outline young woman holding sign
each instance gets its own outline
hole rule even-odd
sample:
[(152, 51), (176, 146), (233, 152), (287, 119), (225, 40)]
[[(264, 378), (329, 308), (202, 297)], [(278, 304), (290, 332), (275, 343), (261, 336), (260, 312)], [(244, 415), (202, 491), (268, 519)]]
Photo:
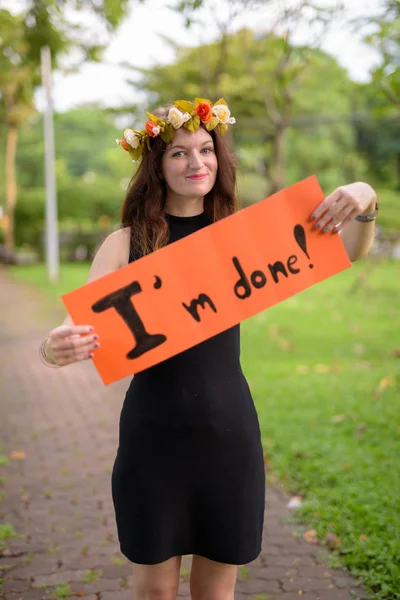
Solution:
[[(127, 392), (121, 413), (119, 446), (112, 476), (112, 491), (121, 550), (134, 565), (135, 600), (172, 600), (177, 596), (182, 555), (193, 554), (190, 583), (192, 600), (233, 600), (238, 566), (253, 561), (261, 551), (265, 487), (263, 453), (256, 410), (240, 364), (239, 325), (134, 376)], [(116, 141), (140, 164), (133, 178), (123, 205), (121, 228), (107, 237), (94, 258), (88, 281), (101, 277), (155, 250), (195, 232), (235, 212), (235, 167), (231, 152), (222, 136), (235, 121), (222, 98), (214, 104), (204, 98), (193, 102), (179, 101), (149, 117), (143, 130), (126, 130), (123, 139)], [(316, 227), (326, 234), (339, 231), (351, 261), (366, 255), (372, 242), (377, 205), (375, 191), (366, 183), (353, 183), (338, 188), (324, 200), (311, 216)], [(74, 326), (68, 317), (63, 325), (52, 330), (42, 345), (41, 354), (48, 363), (59, 366), (90, 358), (101, 342), (90, 325)]]

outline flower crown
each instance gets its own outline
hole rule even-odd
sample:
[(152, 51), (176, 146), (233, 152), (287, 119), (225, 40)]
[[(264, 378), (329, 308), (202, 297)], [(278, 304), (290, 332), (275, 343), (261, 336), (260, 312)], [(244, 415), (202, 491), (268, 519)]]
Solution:
[(126, 129), (121, 140), (116, 139), (116, 143), (129, 153), (134, 161), (138, 161), (143, 152), (146, 144), (151, 151), (150, 138), (160, 137), (167, 144), (172, 141), (176, 129), (183, 127), (195, 133), (203, 122), (208, 132), (217, 127), (223, 136), (226, 132), (229, 124), (234, 124), (236, 119), (230, 116), (230, 111), (225, 100), (221, 98), (213, 105), (209, 99), (195, 98), (194, 103), (184, 100), (177, 100), (169, 110), (167, 118), (160, 118), (146, 111), (149, 119), (145, 124), (145, 130)]

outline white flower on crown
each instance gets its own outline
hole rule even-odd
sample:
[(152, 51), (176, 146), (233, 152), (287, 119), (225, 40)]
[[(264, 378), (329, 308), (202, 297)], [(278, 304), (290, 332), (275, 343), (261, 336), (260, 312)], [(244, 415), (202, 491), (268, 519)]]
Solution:
[(180, 110), (175, 107), (171, 107), (169, 111), (168, 116), (168, 120), (172, 125), (174, 129), (176, 129), (182, 126), (183, 122), (183, 116)]
[(152, 130), (154, 135), (154, 136), (158, 136), (161, 130), (160, 126), (154, 126)]
[(191, 118), (189, 113), (182, 113), (178, 108), (174, 107), (172, 107), (169, 111), (167, 119), (172, 125), (174, 129), (178, 129), (179, 128), (187, 121)]
[(135, 149), (139, 147), (140, 143), (140, 140), (137, 134), (131, 129), (127, 129), (124, 134), (124, 136), (127, 142), (131, 147)]
[(220, 123), (227, 124), (233, 124), (237, 121), (236, 120), (235, 118), (230, 116), (230, 112), (229, 108), (225, 105), (224, 104), (215, 105), (212, 109), (213, 114), (217, 117)]

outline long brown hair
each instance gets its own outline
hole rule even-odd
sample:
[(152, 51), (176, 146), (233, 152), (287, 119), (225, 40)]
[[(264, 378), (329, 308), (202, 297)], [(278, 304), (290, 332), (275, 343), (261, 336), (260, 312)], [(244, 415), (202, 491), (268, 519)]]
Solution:
[[(164, 212), (167, 191), (165, 182), (160, 176), (162, 169), (162, 158), (167, 146), (159, 137), (151, 139), (151, 151), (145, 148), (139, 165), (129, 184), (127, 193), (122, 207), (121, 222), (121, 227), (131, 227), (131, 242), (134, 246), (131, 250), (136, 258), (142, 256), (167, 245), (169, 236), (169, 227)], [(204, 210), (213, 223), (235, 212), (236, 208), (236, 170), (233, 154), (227, 142), (223, 139), (218, 130), (214, 129), (210, 133), (213, 139), (215, 151), (218, 163), (218, 169), (215, 184), (208, 194), (204, 198)], [(153, 114), (166, 119), (169, 107), (157, 109)]]

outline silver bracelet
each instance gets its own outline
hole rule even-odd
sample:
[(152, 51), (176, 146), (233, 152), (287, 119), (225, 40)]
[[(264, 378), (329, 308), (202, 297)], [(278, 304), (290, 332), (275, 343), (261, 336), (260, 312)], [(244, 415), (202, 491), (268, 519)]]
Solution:
[(359, 215), (354, 219), (360, 222), (369, 222), (374, 221), (379, 211), (379, 207), (377, 202), (376, 201), (375, 210), (372, 214), (368, 215)]
[(39, 348), (39, 355), (43, 363), (47, 366), (53, 368), (60, 368), (60, 365), (50, 360), (45, 351), (45, 345), (48, 338), (46, 338), (41, 344)]

